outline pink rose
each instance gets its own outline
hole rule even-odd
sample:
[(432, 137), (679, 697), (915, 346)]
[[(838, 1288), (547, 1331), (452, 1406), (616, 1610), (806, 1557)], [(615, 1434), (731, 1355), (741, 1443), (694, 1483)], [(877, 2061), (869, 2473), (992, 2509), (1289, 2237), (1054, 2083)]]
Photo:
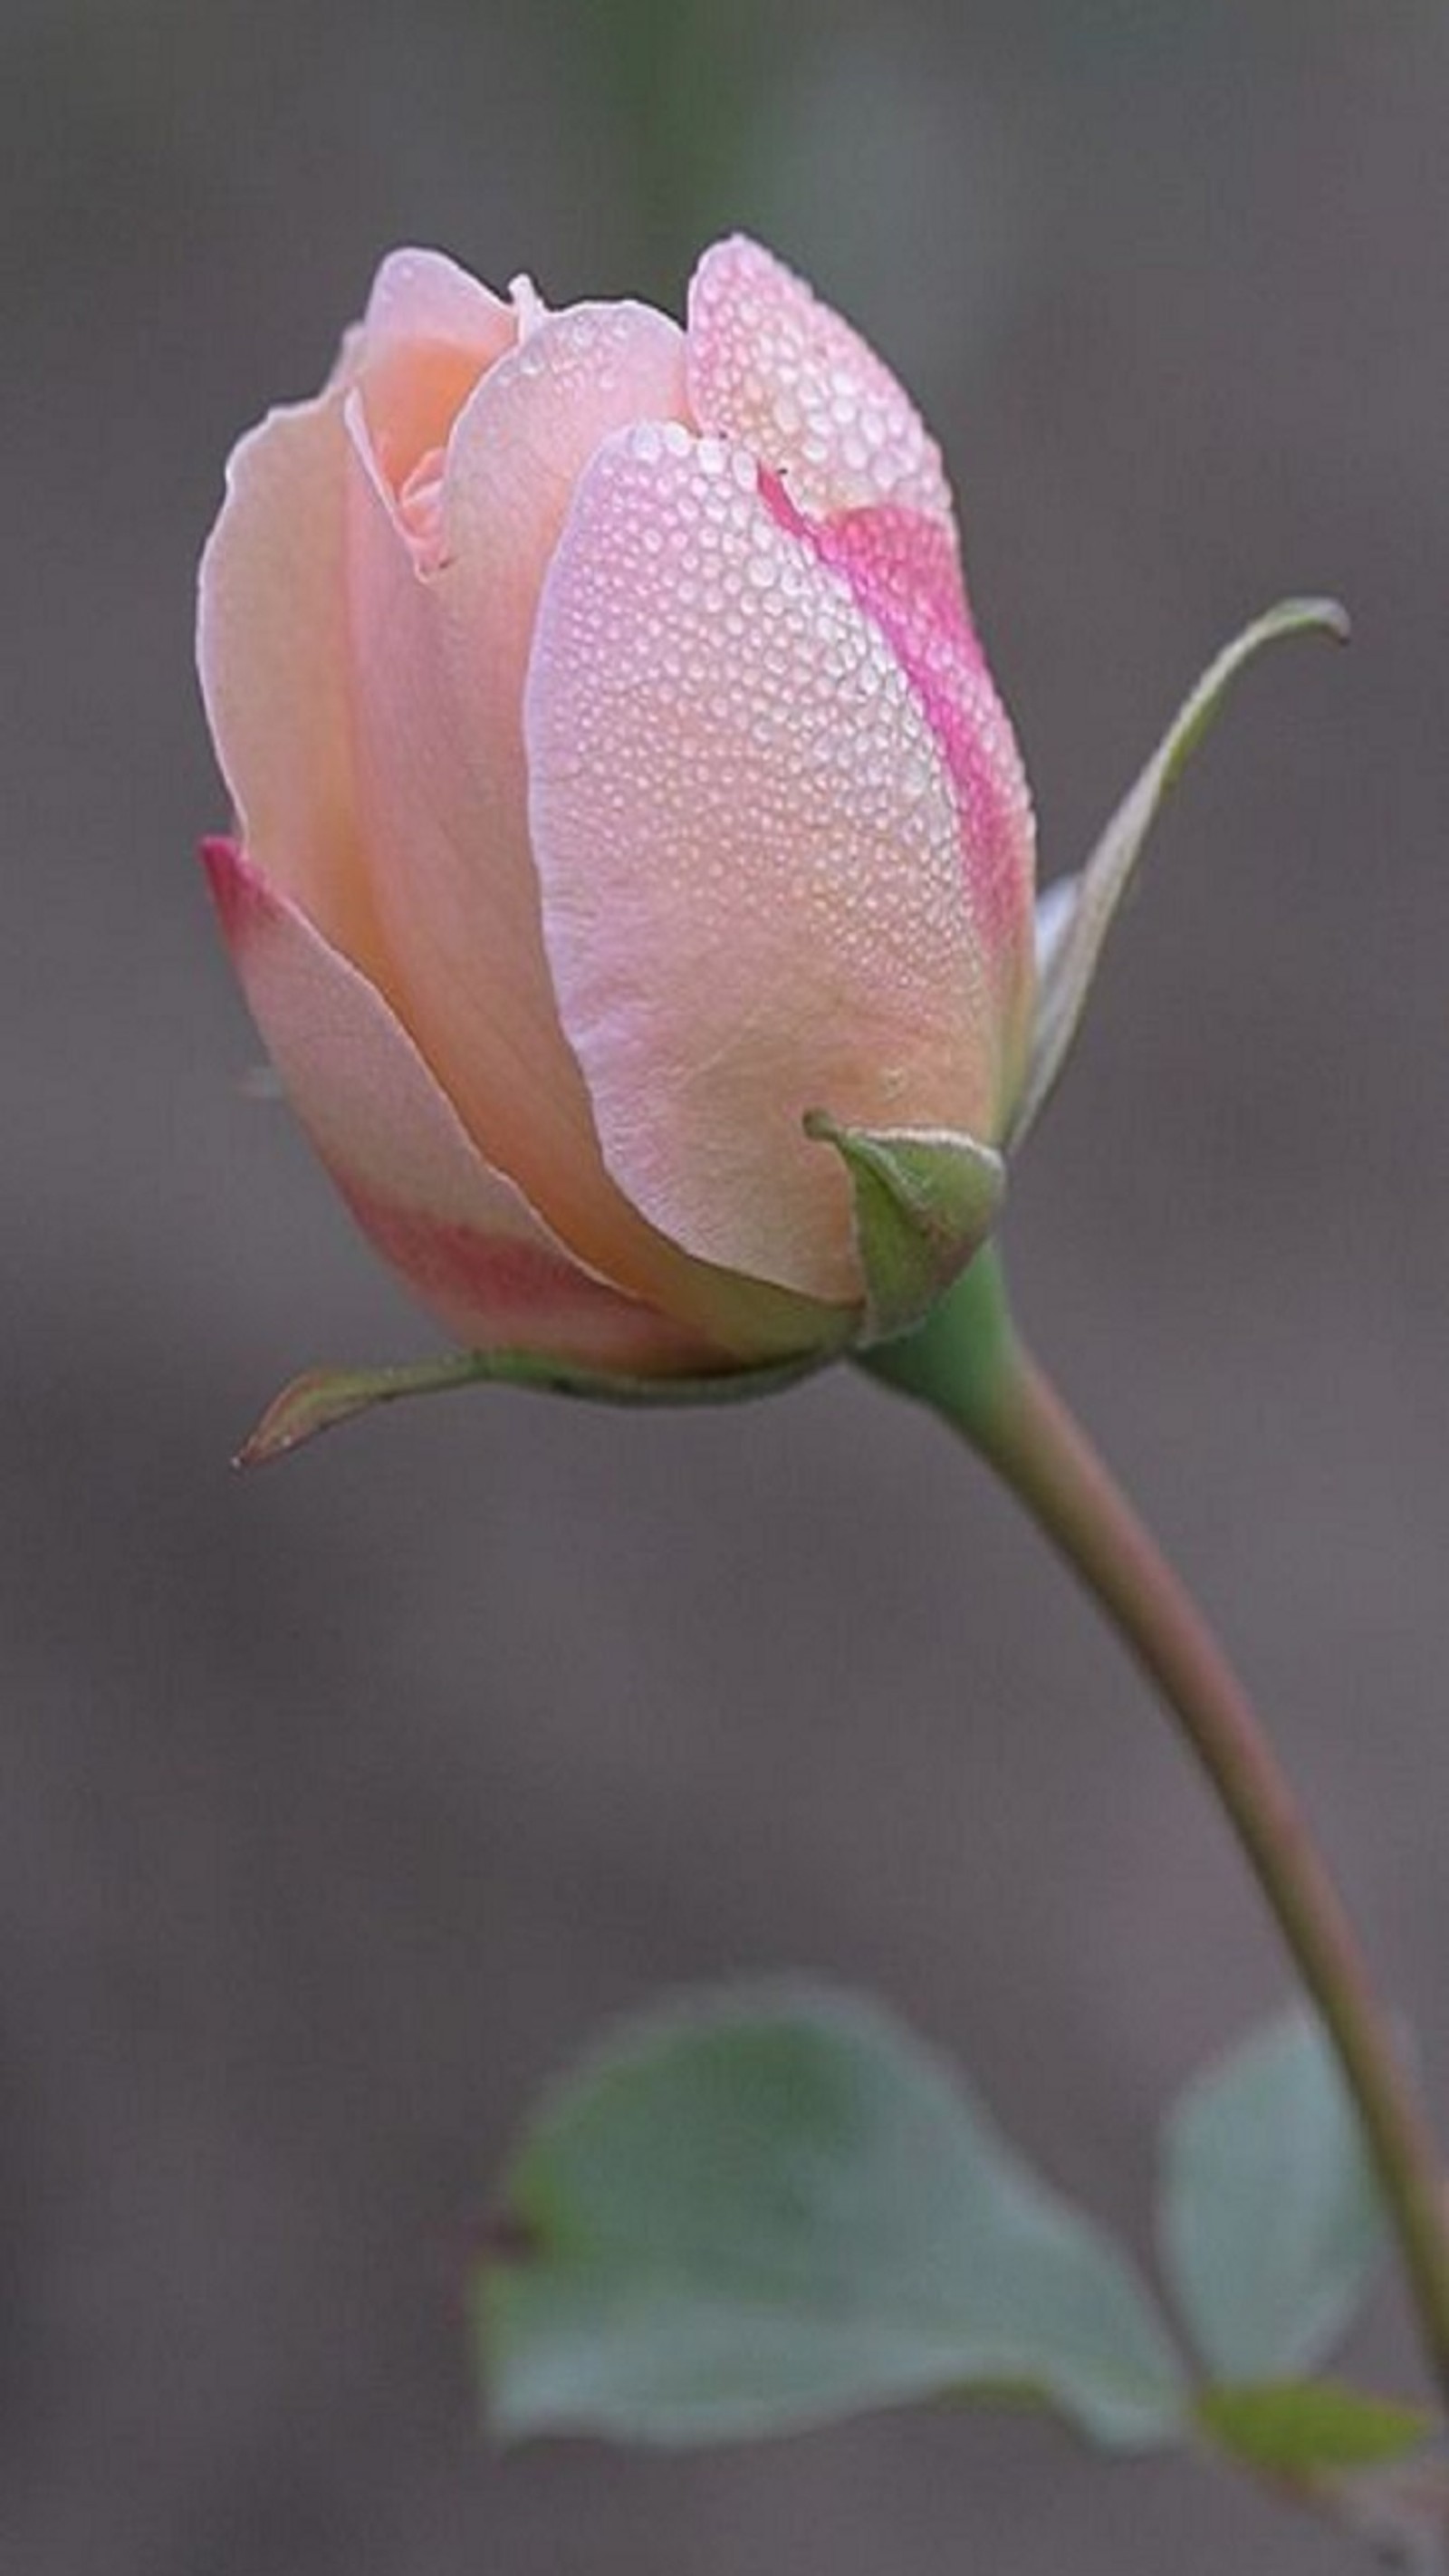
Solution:
[(971, 625), (941, 457), (894, 378), (859, 338), (762, 249), (736, 238), (706, 252), (690, 288), (688, 329), (633, 301), (547, 311), (526, 281), (505, 302), (434, 252), (390, 256), (321, 396), (270, 416), (237, 447), (201, 573), (200, 656), (207, 709), (238, 821), (206, 854), (220, 913), (252, 1010), (296, 1108), (365, 1233), (458, 1342), (645, 1376), (708, 1375), (844, 1346), (910, 1320), (921, 1293), (883, 1291), (869, 1254), (871, 1192), (906, 1214), (944, 1287), (981, 1240), (990, 1200), (952, 1175), (994, 1171), (1026, 1068), (1033, 1006), (1031, 809), (1015, 744)]

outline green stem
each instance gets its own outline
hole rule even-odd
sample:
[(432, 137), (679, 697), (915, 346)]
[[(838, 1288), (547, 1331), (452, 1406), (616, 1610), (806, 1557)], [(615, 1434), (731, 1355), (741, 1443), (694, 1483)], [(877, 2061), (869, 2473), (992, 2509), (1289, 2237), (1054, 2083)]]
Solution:
[(1219, 1801), (1327, 2030), (1359, 2112), (1397, 2237), (1431, 2366), (1449, 2401), (1449, 2195), (1437, 2146), (1395, 2045), (1348, 1917), (1256, 1713), (1189, 1595), (1081, 1430), (1014, 1334), (994, 1256), (988, 1251), (917, 1335), (872, 1354), (872, 1371), (928, 1402), (970, 1439), (1076, 1571), (1162, 1694)]

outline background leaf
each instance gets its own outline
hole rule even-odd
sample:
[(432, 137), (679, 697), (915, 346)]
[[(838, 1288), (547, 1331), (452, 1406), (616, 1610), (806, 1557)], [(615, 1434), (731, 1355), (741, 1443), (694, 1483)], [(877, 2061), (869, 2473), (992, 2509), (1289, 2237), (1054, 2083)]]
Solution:
[(890, 2402), (1003, 2385), (1049, 2405), (1109, 2446), (1150, 2446), (1182, 2431), (1183, 2393), (1176, 2355), (1127, 2265), (1105, 2238), (1016, 2161), (945, 2064), (877, 2009), (798, 1987), (733, 1992), (630, 2025), (544, 2107), (507, 2180), (507, 2234), (520, 2250), (484, 2267), (478, 2305), (495, 2425), (508, 2434), (577, 2428), (672, 2444), (800, 2429)]
[(1292, 2377), (1314, 2368), (1338, 2342), (1365, 2293), (1384, 2239), (1380, 2202), (1354, 2110), (1318, 2021), (1308, 2010), (1296, 2007), (1191, 2082), (1166, 2124), (1160, 2230), (1164, 2260), (1194, 2338), (1213, 2372), (1226, 2379), (1260, 2380)]

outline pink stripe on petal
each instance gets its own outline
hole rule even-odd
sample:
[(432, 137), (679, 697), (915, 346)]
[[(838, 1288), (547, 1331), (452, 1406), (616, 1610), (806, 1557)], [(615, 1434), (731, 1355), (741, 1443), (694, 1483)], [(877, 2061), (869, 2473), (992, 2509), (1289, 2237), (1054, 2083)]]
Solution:
[(690, 398), (699, 427), (744, 443), (764, 466), (784, 476), (796, 505), (813, 516), (889, 502), (952, 524), (952, 505), (939, 451), (897, 379), (862, 338), (771, 253), (737, 235), (705, 251), (690, 285), (688, 329)]
[(1014, 733), (992, 681), (968, 609), (953, 532), (942, 523), (893, 506), (847, 512), (823, 521), (806, 521), (778, 480), (764, 477), (761, 488), (774, 515), (813, 548), (822, 563), (843, 573), (861, 610), (879, 627), (909, 678), (948, 764), (957, 797), (965, 894), (984, 954), (998, 972), (1001, 996), (1014, 1021), (1030, 1013), (1035, 841), (1032, 802)]
[(339, 1172), (337, 1185), (361, 1229), (414, 1295), (465, 1347), (516, 1348), (668, 1372), (722, 1365), (722, 1355), (673, 1331), (664, 1319), (604, 1288), (566, 1259), (540, 1226), (535, 1240), (506, 1232), (490, 1219), (486, 1225), (438, 1218), (368, 1193)]
[(487, 1164), (469, 1140), (450, 1103), (380, 994), (230, 842), (216, 840), (202, 850), (222, 924), (260, 1030), (301, 1120), (366, 1233), (412, 1294), (466, 1347), (542, 1349), (579, 1362), (668, 1374), (720, 1366), (720, 1350), (589, 1274), (543, 1225), (514, 1184)]
[(863, 613), (848, 581), (765, 503), (749, 456), (667, 423), (612, 438), (583, 476), (544, 591), (527, 697), (533, 833), (558, 1004), (588, 1081), (607, 1165), (645, 1215), (697, 1256), (836, 1301), (861, 1293), (847, 1185), (839, 1161), (802, 1136), (804, 1113), (824, 1107), (841, 1125), (942, 1127), (993, 1136), (1001, 1086), (990, 967), (965, 893), (955, 789), (945, 751), (880, 624)]

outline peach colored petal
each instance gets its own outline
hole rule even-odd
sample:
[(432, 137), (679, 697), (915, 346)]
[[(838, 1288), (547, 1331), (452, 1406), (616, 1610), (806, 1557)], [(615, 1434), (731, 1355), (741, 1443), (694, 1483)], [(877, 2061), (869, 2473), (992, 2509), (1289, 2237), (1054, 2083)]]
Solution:
[[(648, 1304), (684, 1318), (691, 1335), (748, 1359), (794, 1352), (838, 1335), (843, 1319), (760, 1283), (721, 1276), (658, 1237), (605, 1174), (579, 1069), (559, 1027), (542, 947), (525, 809), (520, 701), (534, 602), (575, 471), (602, 432), (638, 405), (682, 400), (681, 339), (674, 325), (635, 306), (552, 316), (520, 293), (528, 338), (491, 370), (446, 433), (448, 449), (417, 458), (400, 493), (393, 491), (369, 433), (379, 347), (407, 354), (406, 328), (485, 330), (504, 308), (444, 263), (424, 260), (423, 271), (390, 268), (323, 397), (272, 417), (238, 447), (201, 576), (200, 655), (209, 714), (249, 855), (386, 997), (477, 1133), (481, 1152), (535, 1197), (548, 1190), (547, 1221), (596, 1270)], [(407, 969), (398, 967), (374, 895), (382, 886)], [(421, 918), (430, 895), (442, 906), (435, 927)], [(486, 352), (466, 352), (474, 376)]]
[(442, 490), (438, 571), (426, 578), (384, 505), (366, 452), (365, 423), (351, 414), (359, 461), (352, 477), (351, 583), (362, 801), (396, 998), (405, 1021), (488, 1160), (510, 1173), (548, 1222), (600, 1271), (675, 1311), (714, 1318), (717, 1289), (647, 1228), (605, 1174), (580, 1069), (561, 1031), (541, 934), (538, 887), (529, 840), (521, 704), (538, 594), (576, 476), (602, 437), (646, 401), (657, 409), (682, 400), (682, 340), (665, 317), (631, 305), (578, 308), (547, 317), (483, 382), (454, 429)]
[(364, 401), (372, 446), (386, 488), (398, 493), (423, 457), (446, 444), (456, 416), (481, 377), (514, 345), (518, 328), (517, 310), (440, 253), (409, 248), (389, 255), (376, 274), (352, 371)]
[(458, 346), (488, 364), (513, 342), (516, 318), (510, 305), (445, 254), (427, 248), (404, 248), (388, 254), (377, 268), (363, 322), (369, 358), (387, 354), (395, 346), (429, 342)]
[(742, 443), (766, 466), (783, 475), (794, 504), (813, 517), (888, 502), (953, 524), (952, 505), (939, 451), (898, 381), (869, 346), (771, 253), (737, 235), (706, 250), (691, 282), (688, 312), (688, 382), (693, 413), (700, 427)]
[(830, 1300), (861, 1293), (847, 1186), (837, 1160), (802, 1137), (803, 1114), (821, 1108), (843, 1126), (952, 1128), (991, 1140), (1001, 1087), (990, 979), (965, 892), (956, 798), (944, 747), (880, 626), (860, 610), (848, 580), (770, 508), (749, 455), (668, 423), (611, 438), (582, 479), (543, 594), (526, 706), (534, 845), (544, 891), (546, 934), (563, 1021), (585, 1070), (607, 1162), (638, 1207), (694, 1254)]
[(381, 994), (231, 842), (215, 841), (204, 852), (220, 917), (255, 1017), (296, 1110), (363, 1229), (406, 1286), (456, 1340), (468, 1347), (541, 1350), (582, 1362), (655, 1374), (721, 1366), (720, 1351), (590, 1275), (548, 1231), (513, 1184), (487, 1165)]
[(227, 467), (227, 498), (204, 551), (199, 584), (198, 660), (209, 721), (241, 833), (258, 862), (285, 893), (305, 907), (327, 935), (368, 969), (377, 966), (379, 945), (369, 886), (358, 845), (348, 674), (349, 654), (345, 550), (345, 509), (349, 456), (340, 386), (313, 401), (273, 412), (237, 445)]
[(373, 972), (382, 964), (366, 873), (360, 864), (352, 760), (345, 546), (349, 445), (342, 415), (349, 388), (363, 377), (390, 456), (406, 476), (435, 421), (442, 440), (480, 372), (513, 343), (515, 312), (440, 253), (402, 250), (381, 263), (363, 324), (350, 333), (334, 380), (317, 399), (274, 411), (238, 444), (228, 465), (226, 500), (202, 558), (197, 652), (208, 714), (243, 839), (278, 885), (305, 905), (327, 934)]

